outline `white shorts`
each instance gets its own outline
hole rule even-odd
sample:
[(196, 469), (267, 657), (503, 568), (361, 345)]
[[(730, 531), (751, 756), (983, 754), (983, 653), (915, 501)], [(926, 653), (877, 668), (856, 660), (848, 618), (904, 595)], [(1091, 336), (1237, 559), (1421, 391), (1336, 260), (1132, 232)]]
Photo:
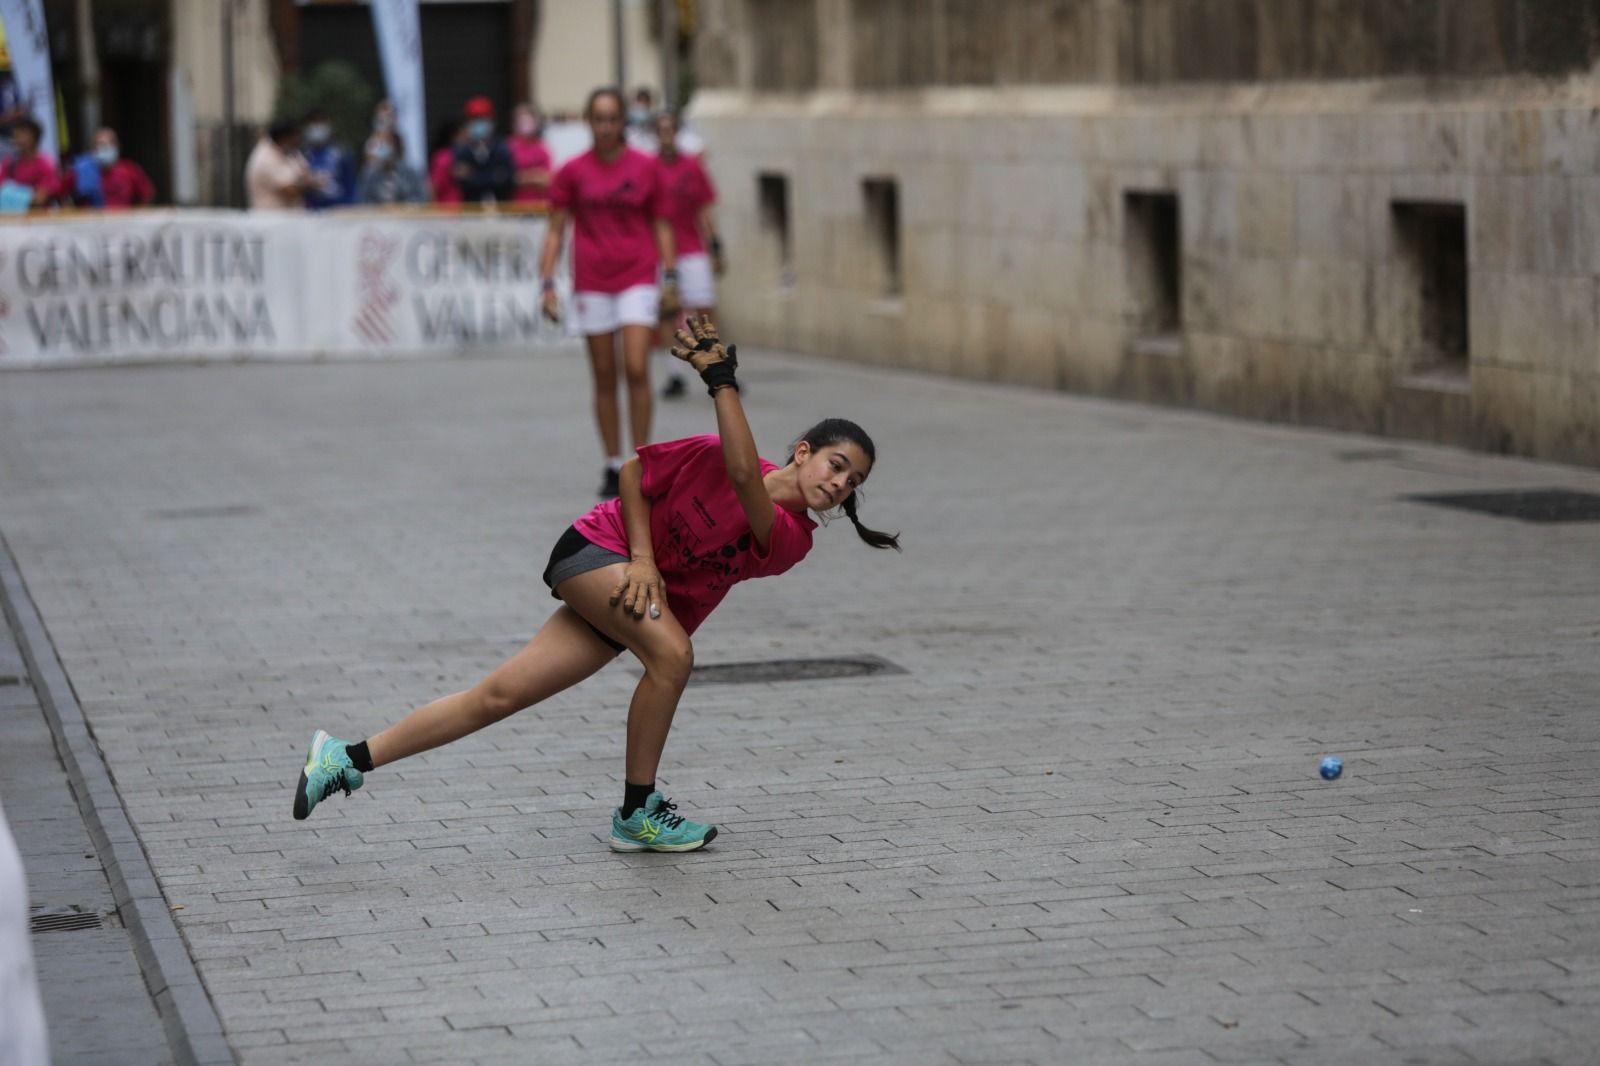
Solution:
[(716, 303), (715, 287), (711, 259), (706, 252), (698, 252), (679, 256), (676, 265), (680, 298), (683, 308), (698, 310), (712, 308)]
[(654, 284), (634, 285), (618, 293), (576, 292), (573, 298), (573, 321), (579, 335), (592, 336), (612, 333), (624, 325), (657, 326), (659, 314), (659, 289)]

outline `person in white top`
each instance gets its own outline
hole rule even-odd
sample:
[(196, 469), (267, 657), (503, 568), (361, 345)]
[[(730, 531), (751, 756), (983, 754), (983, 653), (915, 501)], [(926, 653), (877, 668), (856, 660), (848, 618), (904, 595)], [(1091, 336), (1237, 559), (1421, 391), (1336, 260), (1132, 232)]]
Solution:
[(297, 210), (305, 208), (305, 191), (318, 186), (319, 178), (313, 174), (298, 150), (300, 135), (299, 124), (279, 119), (274, 122), (252, 150), (245, 168), (245, 181), (249, 207), (253, 210)]
[(50, 1058), (45, 1018), (35, 972), (30, 939), (27, 885), (19, 853), (4, 815), (0, 808), (0, 1062), (9, 1066), (49, 1066)]

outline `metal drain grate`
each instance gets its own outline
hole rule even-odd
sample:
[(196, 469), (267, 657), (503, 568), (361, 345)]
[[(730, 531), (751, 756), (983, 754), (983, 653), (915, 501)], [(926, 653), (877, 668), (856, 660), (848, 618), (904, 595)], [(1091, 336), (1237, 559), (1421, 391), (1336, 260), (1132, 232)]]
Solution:
[(253, 505), (222, 505), (158, 510), (149, 512), (151, 518), (164, 520), (239, 517), (254, 515), (260, 513), (261, 508)]
[(21, 677), (10, 675), (0, 675), (0, 687), (13, 686), (19, 686), (21, 683)]
[(76, 907), (58, 908), (36, 908), (30, 911), (30, 933), (36, 933), (99, 929), (104, 927), (102, 915), (96, 912), (86, 912)]
[(1416, 502), (1476, 512), (1533, 523), (1547, 524), (1571, 522), (1600, 522), (1600, 495), (1563, 489), (1488, 491), (1423, 495), (1412, 495), (1405, 498)]
[(693, 667), (691, 683), (758, 683), (846, 678), (907, 673), (903, 668), (877, 656), (862, 657), (771, 660), (727, 663)]

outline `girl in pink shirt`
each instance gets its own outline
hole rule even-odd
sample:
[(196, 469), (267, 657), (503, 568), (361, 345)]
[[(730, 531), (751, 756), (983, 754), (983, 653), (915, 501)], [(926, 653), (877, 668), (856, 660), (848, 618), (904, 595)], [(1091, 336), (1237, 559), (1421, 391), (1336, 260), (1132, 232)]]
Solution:
[(535, 209), (548, 209), (551, 157), (539, 135), (539, 118), (530, 105), (522, 103), (514, 109), (512, 133), (506, 141), (515, 169), (513, 203)]
[[(698, 157), (679, 151), (679, 118), (670, 110), (655, 117), (658, 146), (657, 164), (666, 190), (676, 254), (681, 304), (688, 315), (715, 315), (715, 277), (723, 273), (722, 245), (716, 231), (712, 209), (717, 192)], [(687, 390), (678, 363), (664, 352), (667, 380), (662, 395), (671, 399), (684, 395)], [(663, 321), (661, 343), (664, 348), (670, 345), (671, 332), (681, 323)]]
[[(677, 314), (676, 250), (668, 217), (666, 194), (653, 158), (628, 146), (624, 138), (624, 105), (619, 91), (603, 87), (591, 93), (585, 112), (594, 142), (593, 149), (569, 161), (556, 174), (550, 185), (551, 208), (541, 262), (544, 314), (558, 322), (562, 311), (553, 280), (569, 219), (574, 226), (574, 322), (586, 339), (593, 372), (596, 420), (607, 459), (599, 496), (616, 497), (623, 462), (617, 396), (618, 337), (627, 384), (631, 444), (635, 449), (649, 441), (653, 416), (647, 361), (658, 321)], [(658, 263), (661, 270), (661, 287), (657, 286)]]
[(646, 668), (629, 707), (623, 804), (612, 813), (612, 850), (686, 851), (702, 847), (718, 834), (714, 827), (684, 818), (655, 787), (656, 772), (673, 717), (694, 663), (691, 635), (735, 583), (786, 572), (809, 553), (816, 524), (806, 513), (843, 510), (867, 545), (898, 549), (898, 537), (866, 528), (859, 519), (855, 491), (870, 473), (876, 452), (870, 437), (855, 423), (831, 418), (804, 432), (783, 466), (760, 459), (738, 395), (736, 349), (723, 346), (708, 316), (676, 335), (682, 346), (672, 352), (697, 370), (713, 397), (719, 434), (645, 446), (621, 468), (619, 499), (602, 502), (558, 539), (543, 577), (562, 604), (525, 648), (470, 690), (439, 698), (357, 745), (316, 731), (295, 791), (294, 816), (300, 820), (333, 792), (356, 790), (373, 768), (449, 743), (563, 691), (595, 673), (628, 649)]

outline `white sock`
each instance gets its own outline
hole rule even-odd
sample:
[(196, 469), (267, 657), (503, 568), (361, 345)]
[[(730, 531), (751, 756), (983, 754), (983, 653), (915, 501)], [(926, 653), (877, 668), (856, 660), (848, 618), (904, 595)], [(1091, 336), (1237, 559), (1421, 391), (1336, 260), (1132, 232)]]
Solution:
[(625, 461), (619, 456), (612, 456), (607, 458), (607, 465), (608, 469), (615, 472), (619, 472)]

